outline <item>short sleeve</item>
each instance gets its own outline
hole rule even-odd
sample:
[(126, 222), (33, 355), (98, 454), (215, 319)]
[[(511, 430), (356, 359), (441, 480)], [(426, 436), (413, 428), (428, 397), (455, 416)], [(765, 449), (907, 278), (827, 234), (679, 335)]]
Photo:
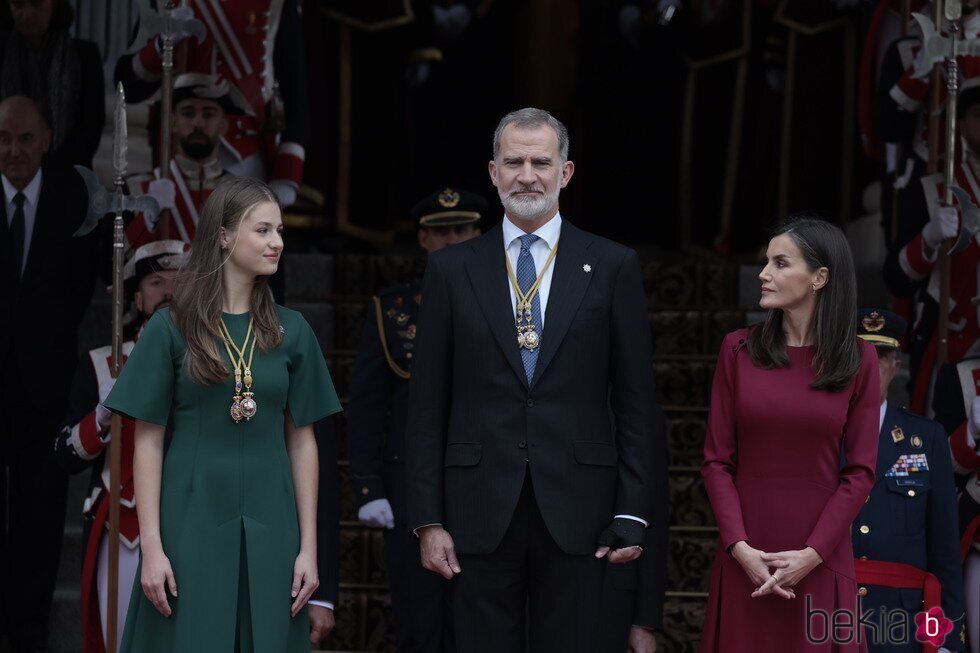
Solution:
[(168, 323), (171, 318), (168, 309), (155, 313), (143, 330), (110, 394), (103, 403), (106, 408), (127, 417), (163, 426), (167, 425), (173, 398), (175, 378), (172, 331)]
[(293, 327), (297, 332), (290, 361), (289, 384), (287, 399), (287, 407), (296, 426), (308, 425), (334, 413), (340, 412), (341, 407), (321, 350), (312, 329), (305, 319), (300, 318)]

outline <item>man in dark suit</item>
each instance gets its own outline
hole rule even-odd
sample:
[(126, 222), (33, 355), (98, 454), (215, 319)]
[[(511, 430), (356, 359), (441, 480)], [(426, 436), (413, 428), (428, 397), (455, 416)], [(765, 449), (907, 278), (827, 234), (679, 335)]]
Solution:
[(573, 175), (566, 128), (548, 112), (528, 108), (506, 115), (497, 127), (489, 173), (506, 210), (502, 225), (475, 239), (430, 255), (424, 282), (408, 417), (407, 481), (409, 525), (420, 538), (422, 565), (449, 580), (457, 648), (466, 651), (520, 651), (528, 641), (532, 651), (595, 651), (605, 562), (620, 564), (639, 558), (657, 498), (654, 488), (654, 442), (665, 435), (655, 427), (650, 333), (638, 260), (634, 251), (575, 228), (559, 215), (558, 197)]
[[(667, 556), (669, 540), (668, 507), (668, 456), (665, 438), (655, 438), (654, 445), (655, 474), (653, 480), (653, 489), (656, 499), (650, 527), (647, 529), (643, 555), (636, 561), (607, 567), (602, 592), (598, 653), (654, 653), (658, 650), (655, 633), (663, 631), (663, 613), (667, 576)], [(654, 406), (654, 423), (657, 430), (666, 432), (664, 413), (660, 406)]]
[(72, 237), (86, 216), (88, 204), (84, 183), (73, 169), (41, 164), (51, 136), (33, 100), (18, 96), (0, 101), (0, 171), (3, 195), (0, 222), (0, 392), (6, 408), (0, 417), (0, 561), (3, 629), (14, 651), (34, 651), (46, 646), (48, 614), (56, 578), (65, 514), (67, 475), (55, 462), (53, 446), (66, 405), (78, 353), (76, 330), (93, 292), (96, 270), (96, 234), (78, 238)]
[(880, 437), (875, 486), (851, 528), (864, 637), (871, 653), (918, 653), (922, 645), (916, 638), (915, 615), (938, 604), (953, 625), (940, 651), (963, 651), (964, 591), (959, 553), (956, 496), (952, 464), (946, 435), (939, 423), (888, 404), (888, 387), (901, 367), (899, 338), (906, 332), (906, 320), (884, 309), (869, 308), (858, 311), (857, 335), (875, 345), (878, 352), (881, 400)]

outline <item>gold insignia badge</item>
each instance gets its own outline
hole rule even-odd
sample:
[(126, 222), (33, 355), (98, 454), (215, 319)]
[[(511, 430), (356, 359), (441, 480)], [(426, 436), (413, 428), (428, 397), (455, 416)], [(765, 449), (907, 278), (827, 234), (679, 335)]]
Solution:
[(862, 324), (865, 330), (870, 333), (875, 333), (882, 330), (885, 326), (886, 323), (884, 317), (880, 315), (877, 311), (872, 311), (871, 313), (865, 316), (862, 320)]
[(900, 427), (897, 426), (892, 429), (891, 434), (894, 443), (901, 442), (905, 437), (903, 432)]
[(912, 436), (911, 441), (912, 446), (916, 448), (921, 448), (922, 446), (922, 440), (919, 436), (915, 435), (916, 436)]
[(417, 334), (417, 329), (416, 325), (412, 324), (407, 327), (406, 332), (406, 337), (410, 339), (414, 339)]
[(400, 326), (405, 326), (407, 323), (410, 317), (407, 313), (400, 313), (395, 317), (396, 323)]
[(446, 187), (438, 196), (438, 201), (441, 206), (445, 208), (453, 208), (457, 206), (461, 200), (459, 193), (451, 188)]

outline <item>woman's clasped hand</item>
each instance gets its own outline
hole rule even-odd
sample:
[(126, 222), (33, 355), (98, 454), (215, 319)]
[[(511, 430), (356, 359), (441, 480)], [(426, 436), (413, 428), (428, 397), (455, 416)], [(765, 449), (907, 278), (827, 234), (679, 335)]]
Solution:
[(753, 548), (743, 540), (732, 546), (731, 554), (743, 569), (756, 588), (751, 597), (756, 598), (771, 594), (787, 599), (795, 598), (794, 587), (822, 562), (820, 555), (810, 546), (803, 549), (769, 553)]

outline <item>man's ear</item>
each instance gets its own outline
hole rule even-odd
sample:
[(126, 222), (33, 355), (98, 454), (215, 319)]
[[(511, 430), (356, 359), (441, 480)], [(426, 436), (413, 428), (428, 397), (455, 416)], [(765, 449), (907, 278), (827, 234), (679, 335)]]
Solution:
[(566, 187), (572, 177), (574, 173), (574, 163), (571, 161), (566, 161), (562, 166), (562, 173), (561, 186), (562, 188)]
[(494, 186), (498, 187), (497, 171), (496, 166), (495, 160), (490, 160), (488, 164), (488, 170), (491, 181)]

